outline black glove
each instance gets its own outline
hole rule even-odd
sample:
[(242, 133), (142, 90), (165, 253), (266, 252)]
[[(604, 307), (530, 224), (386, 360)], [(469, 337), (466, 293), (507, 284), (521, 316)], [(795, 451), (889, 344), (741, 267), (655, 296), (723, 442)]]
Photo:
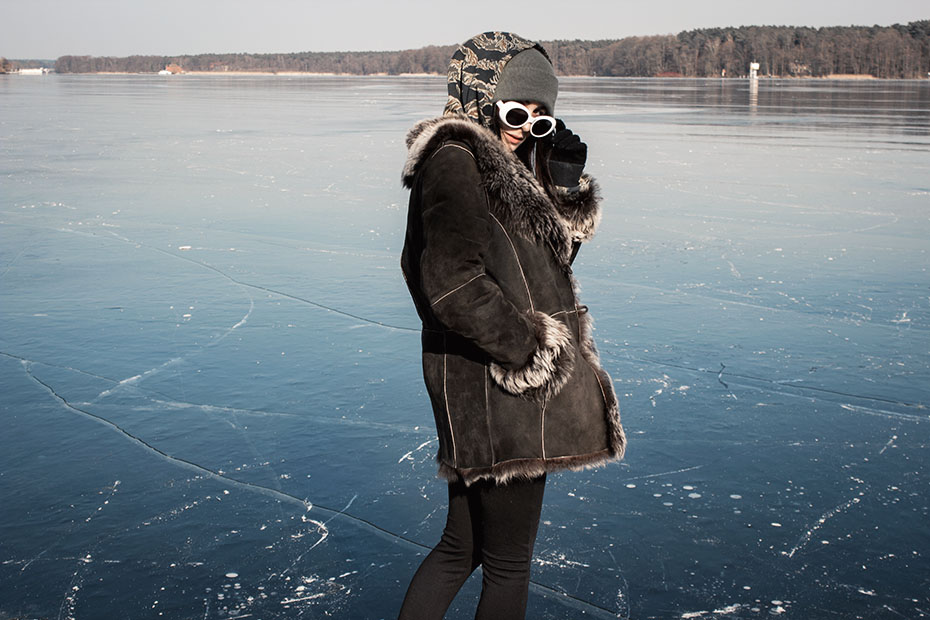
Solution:
[(587, 156), (587, 145), (581, 141), (579, 137), (566, 127), (562, 119), (557, 119), (555, 133), (552, 139), (552, 149), (549, 160), (550, 175), (554, 184), (561, 187), (573, 188), (579, 185)]

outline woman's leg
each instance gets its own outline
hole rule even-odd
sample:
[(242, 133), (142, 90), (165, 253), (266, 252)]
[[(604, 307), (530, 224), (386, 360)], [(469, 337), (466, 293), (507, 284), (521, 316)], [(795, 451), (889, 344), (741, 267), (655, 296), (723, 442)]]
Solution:
[[(480, 539), (483, 580), (482, 593), (475, 620), (521, 620), (525, 617), (532, 555), (542, 506), (546, 476), (529, 480), (513, 480), (504, 485), (482, 484), (478, 489), (480, 500)], [(475, 520), (479, 520), (479, 515), (472, 513)]]
[(441, 620), (458, 591), (480, 562), (480, 550), (474, 543), (473, 521), (469, 499), (471, 489), (467, 489), (462, 481), (449, 483), (449, 506), (446, 526), (439, 542), (421, 564), (410, 584), (398, 620)]

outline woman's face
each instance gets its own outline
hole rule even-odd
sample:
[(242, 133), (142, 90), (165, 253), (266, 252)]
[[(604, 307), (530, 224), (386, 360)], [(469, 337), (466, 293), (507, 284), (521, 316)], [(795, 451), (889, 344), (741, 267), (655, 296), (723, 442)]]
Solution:
[[(511, 129), (501, 122), (497, 122), (500, 129), (500, 138), (509, 150), (514, 151), (524, 142), (530, 131), (530, 122), (525, 123), (521, 128), (515, 129)], [(521, 102), (530, 112), (533, 117), (547, 114), (545, 106), (534, 102)]]

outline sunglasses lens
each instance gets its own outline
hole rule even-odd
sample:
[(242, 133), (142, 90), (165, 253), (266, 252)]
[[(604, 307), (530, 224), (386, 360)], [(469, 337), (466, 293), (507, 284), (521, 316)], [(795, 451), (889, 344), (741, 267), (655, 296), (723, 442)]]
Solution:
[(549, 134), (554, 129), (554, 123), (548, 118), (538, 117), (531, 128), (531, 134), (535, 137), (543, 137)]
[(529, 114), (525, 108), (513, 108), (506, 111), (503, 119), (506, 124), (513, 128), (522, 127), (529, 119)]

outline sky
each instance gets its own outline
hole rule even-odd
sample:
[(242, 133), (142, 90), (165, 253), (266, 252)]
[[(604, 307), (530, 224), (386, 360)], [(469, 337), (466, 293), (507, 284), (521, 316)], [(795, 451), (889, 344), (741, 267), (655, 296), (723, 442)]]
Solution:
[(0, 56), (16, 59), (53, 59), (65, 55), (122, 56), (135, 55), (182, 55), (206, 53), (397, 50), (458, 43), (487, 30), (506, 30), (534, 40), (577, 39), (616, 39), (624, 37), (674, 33), (690, 29), (721, 26), (760, 25), (830, 26), (837, 25), (888, 25), (930, 18), (930, 4), (925, 0), (685, 0), (534, 0), (526, 2), (492, 2), (429, 0), (0, 0)]

